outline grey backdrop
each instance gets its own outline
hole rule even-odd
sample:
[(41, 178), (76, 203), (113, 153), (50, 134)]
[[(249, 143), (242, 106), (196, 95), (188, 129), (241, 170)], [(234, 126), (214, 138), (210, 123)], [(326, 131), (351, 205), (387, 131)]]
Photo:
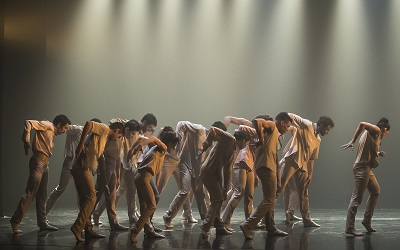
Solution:
[[(211, 0), (193, 1), (185, 0), (157, 1), (153, 0), (127, 1), (96, 0), (78, 1), (13, 0), (4, 2), (3, 93), (2, 97), (1, 178), (2, 201), (5, 214), (10, 216), (24, 191), (28, 174), (28, 157), (24, 156), (21, 138), (24, 119), (50, 119), (61, 113), (68, 115), (74, 124), (82, 124), (90, 118), (97, 117), (104, 121), (117, 117), (140, 119), (147, 111), (157, 115), (159, 126), (170, 125), (174, 127), (179, 120), (187, 120), (207, 126), (227, 115), (251, 118), (262, 113), (274, 115), (281, 111), (293, 112), (314, 121), (321, 115), (331, 116), (335, 122), (334, 131), (323, 139), (310, 192), (312, 209), (328, 207), (347, 208), (352, 189), (352, 167), (356, 151), (342, 151), (339, 146), (349, 141), (360, 121), (376, 122), (382, 116), (388, 117), (393, 128), (381, 146), (389, 155), (380, 161), (380, 166), (375, 171), (382, 191), (378, 208), (400, 208), (398, 195), (400, 170), (397, 161), (397, 149), (399, 120), (400, 40), (400, 1), (288, 1), (221, 1)], [(57, 185), (62, 164), (65, 134), (55, 138), (54, 153), (50, 161), (49, 193)], [(72, 182), (67, 192), (59, 202), (58, 207), (75, 207), (75, 192)], [(172, 178), (158, 206), (167, 207), (176, 191), (175, 184)], [(256, 204), (260, 197), (260, 190), (256, 190)]]

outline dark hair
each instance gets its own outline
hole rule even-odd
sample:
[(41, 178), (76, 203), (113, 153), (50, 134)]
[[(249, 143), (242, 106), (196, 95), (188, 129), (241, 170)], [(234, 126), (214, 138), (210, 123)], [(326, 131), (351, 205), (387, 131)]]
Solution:
[(290, 121), (292, 124), (293, 120), (289, 115), (287, 112), (280, 112), (277, 116), (276, 114), (275, 120), (278, 121), (286, 121), (284, 122)]
[(97, 122), (98, 123), (102, 123), (100, 119), (96, 118), (93, 118), (89, 121)]
[(236, 140), (242, 140), (249, 141), (250, 139), (250, 133), (246, 131), (242, 130), (239, 130), (235, 131), (234, 135), (232, 136), (234, 136)]
[(377, 125), (380, 129), (385, 128), (388, 130), (390, 130), (390, 128), (389, 119), (388, 119), (384, 117), (383, 117), (378, 121)]
[(334, 123), (332, 119), (329, 117), (325, 116), (321, 116), (318, 121), (317, 124), (317, 126), (323, 125), (327, 126), (331, 126), (332, 128), (334, 127)]
[(115, 129), (119, 129), (119, 134), (123, 134), (124, 132), (124, 125), (122, 123), (118, 122), (113, 122), (115, 123), (111, 123), (109, 126), (109, 128), (113, 130)]
[(175, 132), (175, 130), (170, 126), (165, 126), (161, 129), (165, 132)]
[(157, 126), (157, 120), (154, 114), (150, 113), (147, 113), (146, 116), (145, 114), (141, 120), (141, 122), (146, 122), (146, 124), (155, 124), (153, 125)]
[(254, 118), (253, 121), (256, 119), (263, 119), (267, 121), (273, 121), (273, 117), (269, 116), (271, 115), (266, 114), (264, 115), (259, 115)]
[(162, 135), (160, 139), (165, 145), (167, 145), (171, 143), (171, 144), (175, 144), (179, 142), (179, 138), (177, 137), (175, 132), (169, 131), (168, 131)]
[(133, 119), (129, 120), (128, 122), (126, 122), (124, 126), (130, 130), (128, 131), (140, 131), (140, 126), (139, 122)]
[(58, 115), (53, 119), (53, 124), (56, 125), (61, 124), (61, 126), (63, 126), (67, 124), (71, 125), (71, 122), (68, 117), (62, 114)]
[(213, 127), (219, 128), (220, 129), (224, 131), (227, 131), (227, 129), (225, 125), (225, 124), (220, 121), (217, 121), (213, 123), (212, 126)]
[(165, 134), (170, 133), (174, 133), (176, 136), (176, 133), (173, 128), (169, 126), (166, 126), (162, 128), (158, 136), (158, 137), (161, 141), (162, 139), (163, 138)]

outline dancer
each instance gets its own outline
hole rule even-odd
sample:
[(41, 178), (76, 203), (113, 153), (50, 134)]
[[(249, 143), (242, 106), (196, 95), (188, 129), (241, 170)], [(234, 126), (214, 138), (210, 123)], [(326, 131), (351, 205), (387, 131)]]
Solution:
[(253, 121), (253, 125), (256, 129), (259, 140), (258, 144), (259, 146), (256, 150), (256, 157), (255, 166), (256, 172), (261, 182), (263, 191), (263, 200), (244, 223), (240, 224), (240, 227), (246, 239), (252, 239), (250, 231), (255, 228), (258, 222), (264, 217), (267, 231), (269, 236), (286, 236), (286, 233), (276, 228), (274, 221), (274, 208), (276, 201), (276, 195), (277, 189), (280, 185), (280, 167), (278, 163), (278, 156), (277, 151), (279, 144), (279, 134), (282, 135), (287, 132), (292, 122), (292, 119), (287, 112), (281, 112), (276, 116), (275, 121), (266, 121), (262, 119), (256, 119)]
[(334, 124), (331, 118), (324, 116), (320, 117), (317, 123), (314, 123), (295, 114), (289, 113), (289, 115), (293, 120), (293, 124), (296, 128), (296, 131), (289, 143), (289, 148), (284, 157), (285, 164), (282, 170), (281, 179), (281, 186), (278, 190), (277, 197), (287, 185), (290, 179), (294, 177), (299, 195), (300, 209), (304, 227), (320, 227), (320, 225), (314, 222), (311, 218), (309, 208), (308, 187), (312, 180), (314, 164), (314, 160), (318, 158), (321, 136), (324, 136), (330, 133), (334, 126)]
[[(176, 183), (179, 190), (181, 189), (181, 185), (179, 173), (178, 168), (179, 159), (177, 153), (178, 155), (176, 148), (170, 152), (166, 152), (163, 164), (162, 170), (156, 177), (156, 184), (158, 192), (161, 195), (167, 184), (172, 174), (174, 178)], [(190, 223), (196, 223), (198, 222), (193, 216), (191, 212), (191, 201), (193, 196), (193, 192), (191, 191), (183, 206), (182, 220), (186, 220)], [(162, 134), (168, 132), (176, 132), (170, 127), (166, 126), (161, 129), (158, 138)], [(176, 146), (179, 147), (179, 144)]]
[[(66, 190), (72, 178), (71, 169), (73, 161), (75, 157), (75, 151), (79, 143), (83, 128), (83, 126), (79, 125), (70, 125), (66, 133), (66, 140), (64, 154), (64, 160), (61, 172), (59, 184), (55, 188), (51, 193), (47, 199), (46, 206), (46, 216), (50, 212), (57, 202), (58, 200)], [(90, 121), (102, 122), (98, 119), (94, 118)]]
[(230, 183), (231, 169), (235, 156), (233, 152), (241, 150), (245, 147), (250, 138), (249, 134), (243, 131), (239, 131), (235, 132), (235, 137), (226, 131), (226, 126), (220, 121), (214, 123), (209, 131), (207, 138), (203, 144), (203, 151), (212, 146), (210, 151), (201, 168), (201, 178), (204, 185), (207, 189), (209, 193), (211, 203), (208, 209), (207, 214), (201, 226), (202, 233), (203, 237), (207, 237), (209, 231), (212, 225), (216, 228), (216, 235), (232, 234), (232, 232), (226, 229), (224, 223), (220, 217), (220, 212), (223, 200), (225, 200)]
[(99, 167), (98, 165), (99, 172), (97, 181), (98, 187), (96, 195), (96, 202), (100, 200), (101, 197), (104, 197), (106, 205), (108, 218), (111, 230), (117, 231), (118, 230), (128, 230), (128, 227), (125, 227), (118, 223), (116, 212), (116, 190), (119, 185), (120, 178), (121, 160), (121, 154), (125, 136), (133, 134), (138, 133), (138, 130), (131, 131), (126, 126), (123, 131), (124, 136), (116, 138), (108, 138), (104, 149), (103, 156), (99, 160)]
[[(85, 124), (76, 152), (76, 159), (71, 170), (75, 183), (79, 199), (80, 211), (76, 220), (70, 228), (78, 242), (82, 242), (90, 238), (104, 238), (105, 236), (94, 231), (92, 224), (89, 218), (94, 208), (96, 199), (96, 192), (94, 187), (94, 183), (92, 175), (96, 172), (98, 159), (103, 153), (107, 139), (115, 140), (123, 135), (124, 128), (122, 123), (113, 123), (108, 127), (106, 124), (89, 121)], [(85, 238), (82, 237), (83, 230), (85, 230)]]
[[(253, 213), (253, 207), (254, 189), (258, 182), (258, 178), (254, 172), (255, 148), (258, 138), (256, 131), (252, 126), (252, 122), (244, 118), (239, 118), (231, 116), (226, 116), (224, 119), (224, 123), (227, 128), (231, 124), (239, 125), (238, 130), (240, 131), (244, 131), (250, 135), (250, 141), (247, 142), (245, 147), (238, 153), (233, 166), (233, 178), (232, 187), (227, 196), (227, 200), (225, 200), (221, 208), (221, 211), (225, 209), (222, 219), (224, 221), (226, 229), (232, 232), (234, 231), (230, 223), (234, 210), (240, 201), (244, 196), (244, 206), (245, 220)], [(253, 119), (273, 120), (273, 118), (268, 115), (260, 115)], [(262, 227), (261, 223), (256, 227)], [(226, 201), (226, 205), (224, 206), (225, 201)]]
[(53, 137), (65, 133), (68, 129), (71, 122), (66, 115), (59, 115), (54, 118), (53, 122), (32, 120), (26, 120), (22, 137), (24, 144), (25, 155), (28, 155), (29, 149), (31, 148), (30, 139), (30, 133), (32, 129), (35, 130), (35, 134), (32, 146), (33, 154), (29, 162), (29, 175), (26, 188), (24, 193), (20, 200), (16, 210), (10, 221), (14, 234), (18, 234), (23, 232), (19, 229), (19, 224), (34, 198), (36, 198), (36, 204), (37, 224), (41, 230), (49, 230), (54, 231), (59, 229), (48, 224), (46, 213), (46, 205), (48, 176), (48, 166), (49, 158), (52, 154), (53, 142)]
[(156, 137), (152, 137), (136, 145), (133, 145), (128, 154), (128, 158), (139, 151), (142, 151), (145, 146), (154, 144), (144, 155), (143, 159), (138, 166), (137, 172), (134, 178), (135, 184), (137, 188), (140, 205), (141, 214), (138, 220), (131, 229), (131, 237), (130, 235), (131, 242), (136, 242), (136, 238), (140, 231), (145, 227), (145, 232), (148, 237), (165, 237), (155, 232), (153, 227), (150, 222), (150, 218), (156, 209), (156, 201), (153, 188), (151, 182), (153, 176), (158, 174), (161, 170), (166, 151), (170, 152), (174, 150), (179, 140), (175, 133), (167, 132), (160, 139)]
[[(137, 160), (142, 152), (139, 152), (130, 159), (127, 158), (128, 152), (131, 147), (139, 137), (141, 135), (148, 137), (152, 135), (157, 125), (157, 120), (154, 114), (148, 113), (144, 115), (139, 123), (139, 133), (137, 133), (137, 121), (133, 119), (129, 120), (130, 121), (118, 118), (112, 119), (109, 122), (121, 122), (126, 126), (125, 131), (125, 140), (124, 140), (121, 159), (122, 165), (120, 172), (120, 184), (116, 192), (115, 208), (117, 206), (121, 198), (125, 193), (128, 210), (129, 224), (135, 223), (138, 219), (139, 215), (136, 204), (136, 187), (134, 183), (134, 174), (137, 167)], [(100, 217), (106, 207), (105, 199), (101, 198), (93, 213), (93, 220), (96, 225), (102, 224)]]
[[(178, 165), (181, 182), (181, 188), (171, 203), (169, 208), (163, 216), (165, 226), (168, 228), (173, 228), (172, 220), (177, 214), (189, 196), (190, 190), (194, 193), (201, 219), (205, 218), (207, 211), (205, 203), (205, 196), (202, 183), (200, 177), (200, 162), (201, 158), (199, 155), (203, 143), (206, 138), (206, 130), (202, 125), (193, 123), (186, 121), (180, 121), (177, 125), (176, 131), (179, 137), (181, 138), (179, 151), (178, 155), (179, 159)], [(191, 213), (186, 216), (191, 216)]]
[(385, 151), (380, 151), (381, 140), (389, 134), (390, 126), (388, 118), (381, 118), (376, 125), (366, 122), (361, 122), (358, 126), (350, 142), (341, 146), (344, 149), (353, 148), (357, 138), (361, 135), (358, 145), (358, 149), (355, 162), (353, 166), (354, 181), (353, 190), (348, 209), (345, 233), (357, 236), (362, 236), (364, 233), (357, 232), (354, 226), (355, 222), (355, 218), (358, 207), (361, 203), (365, 191), (367, 188), (370, 194), (367, 201), (364, 217), (362, 223), (368, 232), (376, 232), (376, 230), (371, 227), (371, 221), (373, 214), (380, 192), (380, 188), (372, 169), (378, 167), (378, 156), (385, 157), (386, 155)]

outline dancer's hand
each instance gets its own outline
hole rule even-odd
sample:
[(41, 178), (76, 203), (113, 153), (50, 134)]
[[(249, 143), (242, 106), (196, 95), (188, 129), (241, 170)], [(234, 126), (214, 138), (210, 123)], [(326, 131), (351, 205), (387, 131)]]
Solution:
[(354, 146), (354, 142), (352, 141), (348, 142), (348, 143), (341, 146), (342, 149), (352, 148), (353, 150)]
[(143, 148), (142, 144), (138, 144), (134, 149), (133, 148), (132, 155), (127, 155), (129, 156), (128, 157), (130, 156), (130, 158), (134, 155), (135, 155), (139, 152), (143, 152)]
[(379, 153), (378, 151), (378, 156), (384, 157), (388, 154), (384, 151), (380, 151)]

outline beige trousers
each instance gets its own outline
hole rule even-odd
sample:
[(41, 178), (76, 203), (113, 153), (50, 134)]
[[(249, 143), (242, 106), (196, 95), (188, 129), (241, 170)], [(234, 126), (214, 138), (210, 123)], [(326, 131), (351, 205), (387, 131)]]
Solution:
[(224, 213), (222, 219), (226, 225), (230, 225), (231, 218), (236, 207), (244, 196), (244, 204), (245, 220), (249, 217), (253, 211), (254, 186), (254, 171), (249, 172), (244, 169), (240, 168), (233, 168), (233, 191), (232, 195), (229, 200)]
[(90, 216), (94, 208), (96, 200), (96, 193), (93, 179), (92, 172), (90, 168), (76, 168), (71, 170), (71, 173), (74, 179), (76, 188), (79, 198), (79, 203), (80, 211), (77, 218), (72, 227), (79, 232), (83, 232), (83, 230), (92, 230), (92, 224), (90, 218)]
[(47, 185), (48, 183), (48, 162), (49, 158), (45, 155), (40, 153), (34, 153), (30, 159), (29, 164), (29, 175), (26, 188), (24, 193), (20, 200), (16, 210), (14, 214), (10, 220), (14, 223), (20, 223), (24, 215), (32, 202), (35, 197), (36, 199), (36, 205), (37, 223), (39, 227), (40, 227), (47, 223), (46, 214)]
[(261, 181), (263, 193), (263, 198), (260, 204), (255, 208), (253, 212), (250, 216), (244, 223), (244, 224), (251, 229), (255, 228), (260, 220), (264, 217), (267, 231), (272, 231), (276, 230), (274, 219), (274, 208), (276, 201), (277, 180), (276, 173), (265, 167), (262, 167), (258, 169), (257, 168), (256, 173)]
[(297, 205), (299, 198), (297, 190), (295, 181), (293, 177), (289, 180), (289, 181), (286, 187), (283, 191), (283, 197), (284, 209), (287, 214), (292, 216), (294, 215), (294, 211)]
[(353, 169), (354, 179), (353, 190), (348, 210), (346, 222), (346, 229), (354, 228), (355, 218), (357, 211), (358, 207), (361, 203), (365, 190), (368, 189), (370, 194), (367, 201), (366, 208), (363, 221), (370, 225), (374, 211), (380, 192), (380, 187), (377, 181), (375, 176), (370, 167), (364, 166), (366, 167), (358, 167)]
[(297, 190), (299, 199), (300, 207), (300, 211), (302, 216), (303, 222), (311, 221), (311, 218), (309, 208), (309, 202), (308, 187), (309, 183), (306, 182), (308, 176), (307, 172), (303, 170), (298, 168), (297, 164), (292, 159), (285, 159), (285, 163), (282, 167), (281, 174), (281, 180), (282, 190), (284, 190), (288, 184), (291, 178), (293, 177)]

